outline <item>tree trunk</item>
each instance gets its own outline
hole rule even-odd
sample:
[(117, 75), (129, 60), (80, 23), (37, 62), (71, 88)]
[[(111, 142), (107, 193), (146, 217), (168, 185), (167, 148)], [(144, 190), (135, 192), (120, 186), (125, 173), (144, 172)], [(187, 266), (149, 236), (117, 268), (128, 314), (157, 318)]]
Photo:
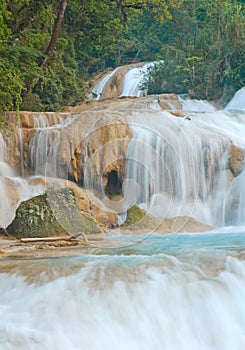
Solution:
[(54, 50), (61, 30), (62, 29), (62, 25), (64, 18), (65, 13), (68, 2), (68, 0), (62, 0), (59, 10), (54, 26), (51, 39), (45, 53), (45, 57), (41, 63), (41, 65), (40, 66), (43, 71), (46, 68)]
[[(45, 70), (50, 60), (56, 45), (60, 32), (61, 31), (65, 13), (68, 3), (69, 0), (62, 0), (59, 8), (57, 17), (55, 21), (52, 33), (52, 36), (48, 46), (45, 52), (45, 56), (44, 58), (39, 65), (41, 69), (41, 70)], [(30, 86), (25, 89), (22, 93), (22, 98), (25, 97), (28, 92), (39, 82), (40, 78), (40, 76), (36, 77), (36, 79), (35, 77)]]

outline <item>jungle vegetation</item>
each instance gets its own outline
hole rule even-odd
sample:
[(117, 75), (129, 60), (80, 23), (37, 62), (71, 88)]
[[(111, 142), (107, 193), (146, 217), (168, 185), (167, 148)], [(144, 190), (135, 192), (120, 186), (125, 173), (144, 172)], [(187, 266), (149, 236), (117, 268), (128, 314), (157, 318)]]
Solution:
[(86, 89), (95, 75), (115, 67), (135, 60), (142, 61), (160, 60), (164, 62), (151, 69), (142, 88), (148, 87), (149, 94), (167, 92), (188, 93), (195, 97), (215, 100), (229, 98), (236, 90), (245, 85), (245, 1), (229, 0), (138, 0), (2, 0), (0, 4), (0, 111), (14, 110), (53, 111), (67, 105), (74, 104), (84, 99)]

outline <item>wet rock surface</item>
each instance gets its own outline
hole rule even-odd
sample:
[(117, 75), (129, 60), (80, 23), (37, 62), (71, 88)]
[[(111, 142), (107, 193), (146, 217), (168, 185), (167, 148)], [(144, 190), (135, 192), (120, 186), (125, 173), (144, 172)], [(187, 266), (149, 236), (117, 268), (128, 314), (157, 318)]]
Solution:
[(26, 201), (22, 202), (17, 210), (15, 219), (13, 221), (7, 228), (7, 232), (13, 236), (18, 238), (29, 237), (46, 237), (58, 233), (67, 232), (73, 235), (80, 232), (93, 233), (98, 233), (99, 229), (93, 219), (87, 217), (81, 213), (76, 205), (75, 193), (72, 189), (68, 188), (57, 190), (51, 190), (42, 195), (34, 197)]

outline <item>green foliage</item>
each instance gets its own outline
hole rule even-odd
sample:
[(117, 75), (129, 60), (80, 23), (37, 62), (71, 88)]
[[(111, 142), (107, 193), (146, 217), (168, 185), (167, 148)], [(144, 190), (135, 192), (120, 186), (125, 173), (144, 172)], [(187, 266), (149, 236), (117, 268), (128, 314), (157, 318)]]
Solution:
[(1, 75), (0, 84), (0, 111), (14, 110), (18, 110), (21, 102), (21, 92), (24, 86), (23, 80), (21, 78), (19, 69), (9, 61), (3, 56), (0, 59), (0, 77)]
[(245, 16), (244, 6), (237, 1), (224, 0), (220, 7), (220, 1), (216, 0), (211, 3), (206, 0), (200, 0), (198, 3), (191, 0), (185, 0), (182, 7), (174, 11), (172, 22), (162, 23), (168, 38), (163, 40), (161, 51), (158, 57), (166, 62), (159, 67), (155, 67), (150, 71), (143, 88), (148, 87), (149, 92), (189, 92), (193, 97), (211, 99), (219, 99), (222, 95), (227, 100), (233, 95), (235, 91), (245, 85), (245, 56), (243, 48), (245, 44), (245, 34), (244, 30)]
[(135, 46), (133, 40), (123, 39), (124, 33), (127, 27), (126, 18), (129, 20), (147, 11), (159, 21), (162, 21), (164, 17), (171, 17), (170, 10), (182, 2), (181, 0), (144, 0), (140, 2), (132, 0), (93, 0), (89, 1), (69, 0), (63, 24), (55, 49), (46, 69), (42, 69), (42, 63), (54, 29), (54, 25), (61, 2), (54, 0), (3, 0), (0, 5), (0, 43), (5, 44), (1, 47), (0, 72), (1, 76), (0, 91), (0, 110), (24, 109), (33, 110), (55, 110), (64, 105), (76, 103), (84, 98), (84, 80), (92, 74), (122, 62), (118, 57), (120, 46), (125, 53), (124, 60), (127, 56), (127, 46), (131, 40), (131, 47)]
[(10, 29), (9, 29), (7, 24), (6, 21), (7, 20), (9, 19), (11, 15), (10, 11), (7, 10), (7, 2), (6, 0), (2, 0), (0, 3), (0, 44), (4, 42), (6, 38), (10, 33)]
[(224, 94), (228, 97), (245, 84), (245, 38), (244, 27), (245, 19), (244, 2), (235, 0), (222, 0), (222, 7), (219, 0), (210, 1), (206, 0), (141, 0), (93, 0), (87, 1), (69, 0), (59, 37), (47, 67), (42, 70), (42, 63), (54, 29), (54, 25), (61, 2), (54, 0), (1, 0), (0, 8), (0, 111), (24, 109), (36, 111), (41, 110), (49, 111), (59, 109), (62, 105), (73, 104), (84, 99), (84, 81), (90, 79), (93, 74), (127, 63), (131, 59), (137, 59), (141, 61), (164, 60), (164, 64), (160, 65), (149, 71), (150, 74), (145, 83), (150, 93), (171, 92), (181, 93), (191, 91), (192, 95), (201, 98), (215, 99)]
[(5, 131), (5, 133), (8, 133), (9, 129), (9, 120), (6, 118), (5, 118), (4, 114), (0, 114), (0, 132)]

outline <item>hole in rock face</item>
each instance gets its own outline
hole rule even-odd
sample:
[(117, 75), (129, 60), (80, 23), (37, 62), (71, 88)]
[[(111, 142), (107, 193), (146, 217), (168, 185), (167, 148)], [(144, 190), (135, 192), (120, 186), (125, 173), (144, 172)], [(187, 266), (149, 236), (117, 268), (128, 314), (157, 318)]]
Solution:
[(122, 194), (122, 183), (117, 171), (116, 170), (112, 170), (112, 171), (108, 173), (107, 178), (107, 182), (105, 190), (106, 195), (110, 197), (111, 196), (117, 196)]

